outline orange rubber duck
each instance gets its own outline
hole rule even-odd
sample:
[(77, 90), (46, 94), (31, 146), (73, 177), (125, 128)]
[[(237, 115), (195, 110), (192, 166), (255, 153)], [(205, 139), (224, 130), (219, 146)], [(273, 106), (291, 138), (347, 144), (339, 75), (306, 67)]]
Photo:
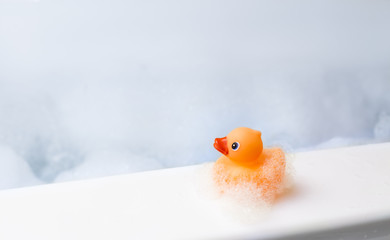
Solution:
[(217, 150), (223, 154), (216, 162), (213, 169), (214, 173), (214, 179), (217, 184), (222, 187), (231, 187), (250, 186), (264, 201), (272, 203), (281, 189), (286, 167), (285, 155), (282, 149), (276, 148), (263, 149), (263, 143), (261, 137), (261, 132), (259, 131), (244, 127), (233, 129), (226, 137), (215, 139), (214, 146)]

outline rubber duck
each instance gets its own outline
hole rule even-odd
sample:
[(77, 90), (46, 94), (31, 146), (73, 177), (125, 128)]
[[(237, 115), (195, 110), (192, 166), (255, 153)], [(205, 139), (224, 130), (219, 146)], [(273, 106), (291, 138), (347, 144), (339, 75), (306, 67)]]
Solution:
[(276, 147), (272, 148), (263, 149), (263, 144), (260, 131), (255, 130), (245, 127), (240, 127), (231, 131), (226, 137), (220, 138), (216, 138), (214, 144), (215, 149), (223, 154), (215, 163), (213, 169), (214, 175), (214, 179), (218, 186), (225, 187), (231, 187), (250, 186), (256, 193), (260, 193), (261, 198), (267, 202), (273, 202), (278, 194), (282, 184), (285, 173), (286, 164), (285, 155), (282, 149)]

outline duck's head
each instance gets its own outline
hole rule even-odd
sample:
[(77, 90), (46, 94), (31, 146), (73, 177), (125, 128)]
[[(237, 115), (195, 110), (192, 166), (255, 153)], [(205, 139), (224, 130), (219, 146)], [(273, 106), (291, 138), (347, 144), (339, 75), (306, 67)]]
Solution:
[(263, 150), (263, 145), (261, 137), (261, 132), (259, 131), (244, 127), (240, 127), (233, 130), (225, 137), (221, 138), (216, 138), (214, 143), (214, 147), (220, 152), (237, 164), (247, 167), (251, 167), (256, 165), (257, 161)]

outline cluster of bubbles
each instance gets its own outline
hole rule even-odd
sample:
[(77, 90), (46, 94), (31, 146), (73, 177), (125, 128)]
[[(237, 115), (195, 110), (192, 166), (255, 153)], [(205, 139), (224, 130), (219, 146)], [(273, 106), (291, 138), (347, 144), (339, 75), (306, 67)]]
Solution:
[(215, 207), (219, 213), (223, 213), (233, 221), (237, 221), (243, 223), (249, 223), (251, 224), (266, 219), (274, 203), (284, 196), (295, 190), (294, 189), (294, 182), (295, 170), (293, 166), (294, 158), (293, 154), (287, 152), (286, 157), (285, 173), (284, 174), (282, 183), (278, 185), (274, 192), (265, 194), (261, 187), (250, 181), (245, 181), (245, 179), (234, 184), (224, 184), (224, 176), (216, 175), (215, 166), (213, 163), (208, 163), (201, 165), (196, 176), (196, 186), (198, 194), (200, 198), (208, 201), (208, 203), (215, 203)]

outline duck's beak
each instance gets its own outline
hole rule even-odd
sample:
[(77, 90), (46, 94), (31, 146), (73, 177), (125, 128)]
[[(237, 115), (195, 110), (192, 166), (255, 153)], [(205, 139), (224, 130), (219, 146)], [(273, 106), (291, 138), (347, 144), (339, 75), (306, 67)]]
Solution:
[(222, 137), (224, 138), (216, 138), (214, 144), (215, 149), (222, 153), (222, 154), (226, 155), (228, 154), (227, 137)]

